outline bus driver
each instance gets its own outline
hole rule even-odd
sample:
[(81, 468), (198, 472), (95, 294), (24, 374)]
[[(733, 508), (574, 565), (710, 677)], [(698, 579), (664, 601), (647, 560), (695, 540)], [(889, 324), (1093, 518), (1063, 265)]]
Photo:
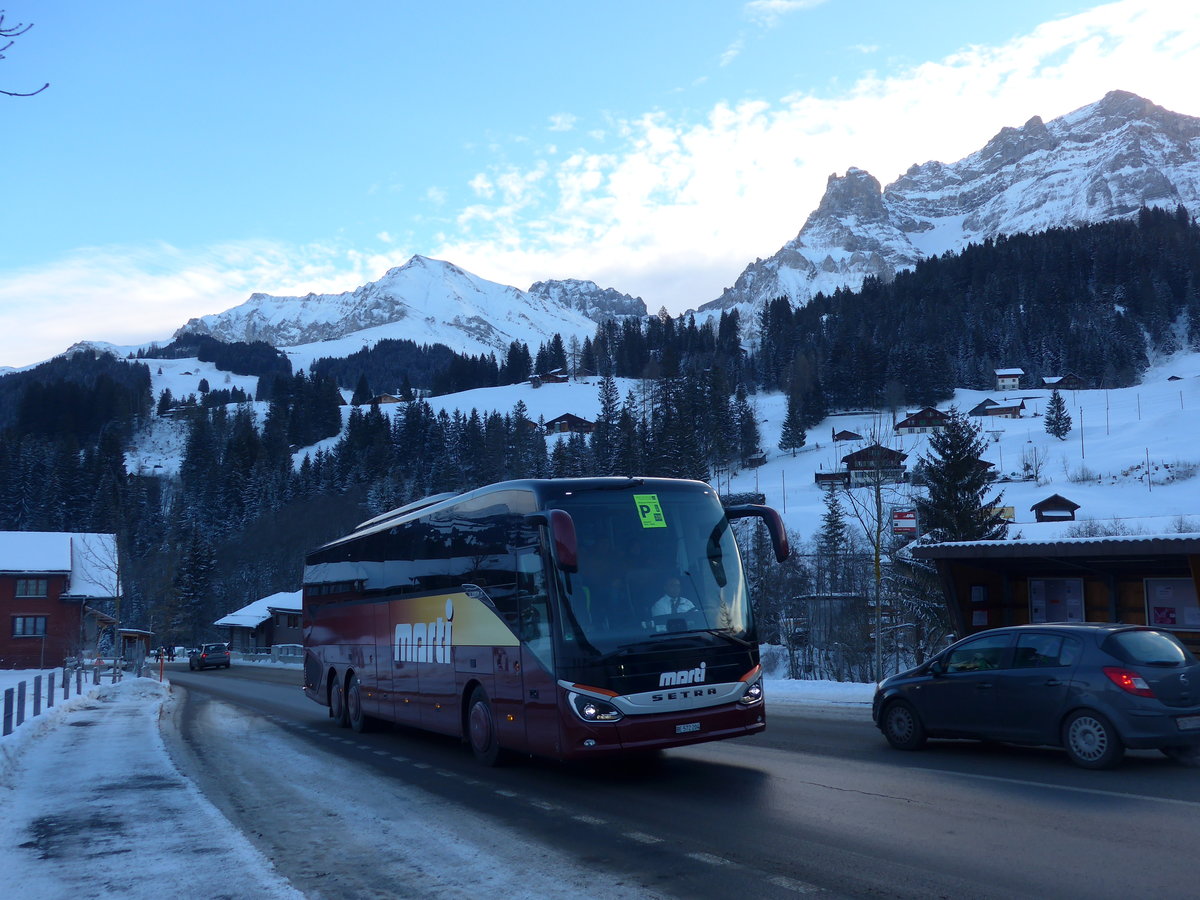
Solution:
[(652, 605), (651, 613), (652, 617), (666, 616), (674, 614), (696, 611), (696, 606), (691, 600), (681, 595), (681, 582), (678, 577), (670, 576), (664, 586), (665, 593)]

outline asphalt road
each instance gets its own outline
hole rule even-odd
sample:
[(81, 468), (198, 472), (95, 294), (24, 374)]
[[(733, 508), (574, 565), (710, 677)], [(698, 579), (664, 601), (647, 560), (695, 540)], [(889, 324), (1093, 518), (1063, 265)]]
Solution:
[(454, 740), (401, 729), (361, 735), (337, 728), (299, 689), (299, 671), (248, 667), (192, 673), (176, 664), (170, 680), (186, 691), (172, 752), (184, 769), (300, 890), (313, 897), (390, 896), (361, 890), (382, 883), (369, 849), (354, 857), (353, 871), (338, 870), (343, 852), (312, 862), (322, 837), (310, 812), (281, 828), (262, 820), (272, 798), (272, 760), (244, 752), (235, 758), (203, 740), (203, 715), (238, 709), (254, 729), (285, 731), (299, 754), (313, 754), (312, 779), (333, 769), (369, 773), (449, 807), (479, 834), (478, 819), (508, 844), (562, 854), (595, 871), (608, 896), (787, 897), (803, 894), (856, 897), (987, 898), (998, 897), (1191, 898), (1200, 893), (1200, 770), (1182, 768), (1153, 752), (1135, 752), (1116, 771), (1094, 772), (1073, 768), (1060, 751), (963, 742), (934, 742), (922, 753), (889, 750), (865, 710), (778, 704), (768, 707), (768, 730), (759, 736), (669, 751), (656, 761), (634, 765), (570, 765), (526, 759), (492, 771), (478, 766), (464, 747)]

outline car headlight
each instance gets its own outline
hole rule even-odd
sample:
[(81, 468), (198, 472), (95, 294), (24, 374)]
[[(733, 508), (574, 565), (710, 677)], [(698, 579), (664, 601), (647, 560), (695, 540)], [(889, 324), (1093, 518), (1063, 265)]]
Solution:
[(601, 699), (581, 694), (569, 692), (569, 701), (572, 708), (581, 719), (587, 722), (615, 722), (620, 720), (625, 716), (614, 704)]
[(750, 706), (762, 702), (763, 698), (763, 688), (762, 679), (760, 678), (751, 683), (744, 694), (738, 701), (739, 705)]

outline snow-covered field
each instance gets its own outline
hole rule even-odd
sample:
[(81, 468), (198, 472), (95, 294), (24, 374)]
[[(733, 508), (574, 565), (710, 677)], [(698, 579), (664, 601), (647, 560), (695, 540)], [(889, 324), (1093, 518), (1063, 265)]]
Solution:
[[(1000, 402), (1021, 398), (1026, 407), (1023, 419), (980, 419), (989, 442), (985, 458), (1002, 477), (1022, 478), (1025, 460), (1038, 459), (1040, 479), (999, 482), (1003, 505), (1013, 507), (1015, 519), (1009, 537), (1056, 539), (1072, 528), (1072, 523), (1036, 523), (1030, 506), (1056, 492), (1081, 505), (1076, 518), (1144, 534), (1200, 530), (1200, 353), (1184, 353), (1156, 361), (1136, 387), (1063, 393), (1074, 427), (1064, 441), (1045, 433), (1043, 416), (1050, 392), (1036, 387), (1009, 392), (960, 390), (941, 410), (953, 405), (966, 412), (987, 397)], [(905, 452), (910, 470), (929, 447), (925, 435), (894, 436), (891, 414), (871, 411), (831, 416), (809, 431), (807, 445), (794, 456), (777, 448), (787, 401), (782, 394), (758, 394), (751, 399), (758, 415), (767, 462), (761, 468), (716, 476), (713, 484), (726, 491), (760, 491), (783, 515), (788, 527), (807, 537), (816, 531), (824, 510), (822, 490), (815, 485), (815, 473), (841, 468), (841, 458), (863, 445), (830, 440), (835, 431), (849, 430)], [(546, 384), (536, 389), (526, 384), (474, 390), (430, 399), (434, 409), (510, 412), (520, 399), (533, 420), (550, 419), (566, 412), (593, 419), (599, 410), (599, 378), (564, 384)], [(197, 360), (150, 361), (155, 397), (166, 387), (177, 397), (195, 393), (202, 376), (215, 388), (237, 385), (253, 395), (255, 378), (231, 376)], [(176, 473), (184, 441), (178, 423), (160, 423), (136, 441), (126, 460), (130, 470)], [(912, 502), (912, 487), (898, 484), (889, 490), (888, 503), (904, 507)], [(621, 398), (641, 388), (638, 379), (617, 379)], [(297, 464), (309, 453), (337, 442), (335, 437), (296, 453)], [(382, 405), (384, 415), (395, 415), (403, 406)], [(252, 404), (263, 415), (266, 404)], [(912, 408), (895, 413), (901, 419)]]

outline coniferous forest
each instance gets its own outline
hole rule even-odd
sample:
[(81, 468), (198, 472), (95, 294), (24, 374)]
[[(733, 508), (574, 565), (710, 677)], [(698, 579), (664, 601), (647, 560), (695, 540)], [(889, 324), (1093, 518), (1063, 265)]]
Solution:
[[(792, 442), (831, 411), (936, 404), (958, 387), (983, 388), (993, 383), (994, 368), (1020, 365), (1031, 378), (1074, 373), (1090, 388), (1133, 384), (1152, 350), (1200, 349), (1200, 228), (1180, 211), (1143, 210), (1134, 220), (1004, 237), (926, 262), (888, 282), (870, 281), (859, 292), (839, 291), (797, 308), (784, 297), (767, 304), (751, 322), (732, 309), (698, 325), (694, 316), (609, 319), (582, 343), (554, 337), (536, 349), (513, 343), (503, 355), (461, 356), (444, 347), (388, 340), (344, 359), (319, 360), (309, 372), (293, 372), (285, 356), (264, 344), (223, 344), (210, 338), (184, 338), (126, 360), (83, 352), (0, 378), (0, 530), (116, 532), (121, 550), (126, 622), (153, 629), (166, 642), (189, 643), (214, 634), (212, 620), (259, 597), (298, 587), (304, 552), (374, 514), (429, 494), (518, 477), (635, 474), (716, 480), (722, 472), (739, 470), (764, 449), (750, 400), (759, 391), (786, 391)], [(548, 442), (525, 408), (436, 412), (422, 397), (525, 380), (556, 369), (595, 376), (601, 406), (594, 431)], [(766, 607), (841, 578), (856, 545), (832, 510), (819, 534), (794, 537), (827, 548), (781, 567), (754, 569), (768, 554), (756, 535), (747, 548), (760, 603)], [(199, 356), (222, 369), (260, 377), (257, 395), (203, 390), (201, 398), (150, 394), (154, 358)], [(124, 453), (134, 434), (157, 417), (172, 418), (188, 433), (178, 477), (125, 471)], [(369, 399), (386, 391), (409, 401), (388, 416)], [(342, 432), (341, 389), (355, 394), (347, 428)], [(621, 397), (612, 376), (638, 379), (638, 388)]]

